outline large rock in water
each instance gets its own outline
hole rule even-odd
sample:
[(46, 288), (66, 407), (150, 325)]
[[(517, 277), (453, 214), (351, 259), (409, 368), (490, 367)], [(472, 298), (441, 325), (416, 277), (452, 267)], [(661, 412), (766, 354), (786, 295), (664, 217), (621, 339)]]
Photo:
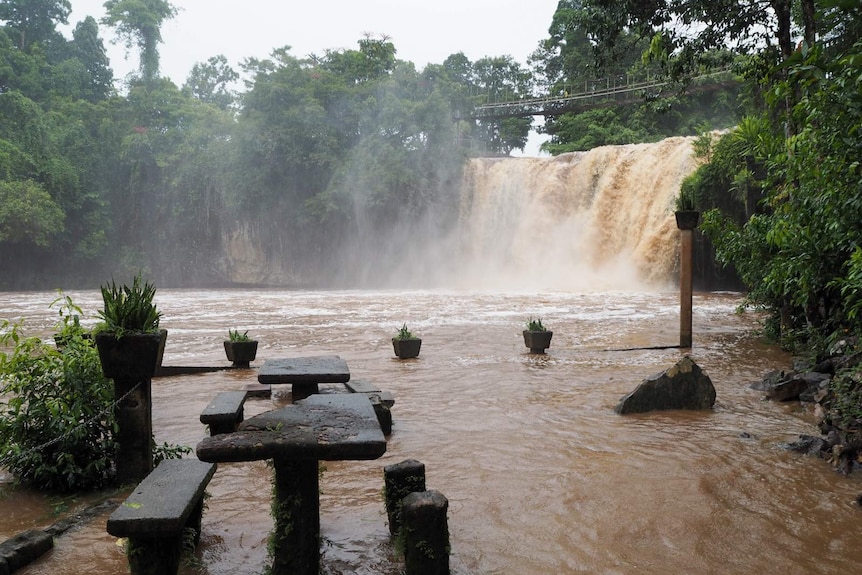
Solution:
[(645, 379), (634, 391), (623, 397), (615, 409), (617, 414), (640, 413), (656, 410), (684, 409), (693, 410), (711, 409), (716, 399), (716, 391), (710, 379), (690, 357), (685, 356), (672, 367), (663, 372)]

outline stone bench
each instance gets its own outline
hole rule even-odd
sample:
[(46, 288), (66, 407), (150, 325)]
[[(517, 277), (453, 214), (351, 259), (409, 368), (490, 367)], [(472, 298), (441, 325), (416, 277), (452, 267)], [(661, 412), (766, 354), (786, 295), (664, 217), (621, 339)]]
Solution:
[[(127, 555), (132, 575), (144, 575), (157, 574), (171, 575), (177, 573), (184, 544), (192, 536), (195, 547), (199, 541), (205, 488), (216, 471), (216, 464), (204, 462), (194, 459), (174, 459), (163, 461), (147, 476), (112, 514), (107, 521), (107, 532), (114, 536), (128, 538)], [(194, 533), (187, 533), (186, 529), (191, 529)]]
[(244, 404), (248, 395), (246, 391), (219, 392), (207, 406), (200, 415), (200, 422), (209, 426), (211, 435), (235, 432), (243, 419)]
[(371, 402), (382, 430), (385, 435), (391, 434), (392, 426), (392, 421), (391, 408), (394, 404), (394, 397), (391, 392), (381, 391), (373, 384), (364, 380), (352, 380), (344, 383), (350, 393), (361, 393), (366, 395)]

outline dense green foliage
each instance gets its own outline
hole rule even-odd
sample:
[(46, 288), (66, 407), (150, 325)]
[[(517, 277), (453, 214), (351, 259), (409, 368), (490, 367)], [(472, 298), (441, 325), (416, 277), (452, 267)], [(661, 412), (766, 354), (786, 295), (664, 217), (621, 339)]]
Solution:
[(788, 346), (807, 341), (827, 341), (833, 336), (862, 332), (860, 295), (862, 288), (860, 237), (862, 230), (862, 183), (858, 162), (862, 148), (862, 93), (857, 82), (862, 72), (862, 44), (857, 42), (838, 55), (819, 45), (799, 51), (782, 61), (764, 97), (767, 107), (760, 115), (751, 115), (717, 142), (713, 156), (687, 183), (682, 192), (695, 196), (699, 207), (714, 209), (705, 215), (704, 228), (716, 244), (719, 258), (737, 269), (749, 289), (751, 302), (764, 306), (772, 313), (771, 330)]
[(691, 79), (728, 66), (733, 56), (725, 51), (712, 50), (702, 54), (695, 66), (671, 76), (662, 62), (646, 57), (651, 51), (650, 38), (624, 25), (612, 35), (597, 23), (608, 16), (604, 3), (582, 0), (562, 0), (558, 5), (546, 39), (532, 57), (539, 84), (551, 94), (563, 95), (572, 90), (581, 91), (599, 88), (609, 81), (615, 85), (645, 81), (649, 78), (665, 78), (665, 85), (631, 93), (619, 106), (590, 109), (589, 102), (579, 110), (546, 118), (542, 131), (552, 137), (542, 148), (553, 154), (590, 149), (599, 146), (655, 141), (671, 136), (697, 134), (698, 126), (709, 125), (715, 128), (728, 128), (740, 119), (738, 100), (739, 82), (729, 73), (720, 76)]
[(10, 470), (19, 481), (41, 488), (60, 491), (88, 490), (103, 487), (114, 478), (113, 464), (117, 451), (113, 410), (113, 387), (110, 381), (103, 377), (98, 352), (79, 322), (80, 309), (67, 297), (60, 300), (60, 321), (56, 327), (58, 346), (54, 347), (36, 337), (25, 337), (21, 332), (21, 326), (4, 321), (0, 329), (0, 347), (8, 351), (0, 352), (0, 395), (4, 400), (0, 405), (0, 465)]

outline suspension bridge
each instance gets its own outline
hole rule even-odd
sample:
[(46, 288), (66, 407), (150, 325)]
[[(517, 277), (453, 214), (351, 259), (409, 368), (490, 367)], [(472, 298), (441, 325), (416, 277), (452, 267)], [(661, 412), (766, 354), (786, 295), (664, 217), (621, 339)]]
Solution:
[[(613, 107), (656, 99), (661, 95), (664, 88), (675, 85), (665, 77), (647, 74), (640, 76), (627, 74), (599, 79), (589, 79), (558, 88), (556, 94), (527, 98), (514, 98), (510, 95), (504, 94), (493, 97), (489, 94), (474, 110), (472, 117), (476, 119), (496, 119), (509, 117), (544, 116), (552, 116), (570, 112), (577, 112), (595, 108)], [(728, 67), (692, 77), (686, 88), (687, 93), (711, 91), (737, 83), (736, 77)]]

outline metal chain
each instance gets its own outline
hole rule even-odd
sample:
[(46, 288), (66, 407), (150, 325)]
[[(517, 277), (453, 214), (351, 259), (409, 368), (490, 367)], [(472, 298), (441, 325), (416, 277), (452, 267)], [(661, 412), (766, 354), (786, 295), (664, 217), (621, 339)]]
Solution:
[(32, 451), (41, 451), (63, 441), (71, 436), (79, 429), (90, 425), (105, 416), (108, 412), (112, 411), (118, 406), (130, 395), (140, 387), (143, 382), (139, 382), (121, 397), (109, 405), (88, 420), (72, 428), (63, 434), (44, 443), (36, 447), (32, 448)]

